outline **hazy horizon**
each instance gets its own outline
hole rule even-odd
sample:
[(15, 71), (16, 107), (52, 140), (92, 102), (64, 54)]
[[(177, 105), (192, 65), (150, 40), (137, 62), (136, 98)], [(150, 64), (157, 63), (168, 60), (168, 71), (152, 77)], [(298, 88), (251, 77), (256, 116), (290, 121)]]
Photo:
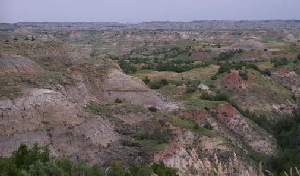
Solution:
[(150, 1), (142, 0), (100, 0), (102, 1), (90, 0), (83, 1), (75, 0), (54, 0), (50, 1), (28, 0), (0, 0), (0, 23), (32, 22), (108, 22), (131, 23), (135, 23), (157, 21), (169, 21), (184, 22), (208, 20), (230, 20), (234, 21), (247, 20), (300, 20), (300, 15), (299, 11), (300, 4), (300, 0), (266, 0), (262, 1), (256, 0), (249, 1), (243, 0), (202, 1), (200, 0), (154, 0)]

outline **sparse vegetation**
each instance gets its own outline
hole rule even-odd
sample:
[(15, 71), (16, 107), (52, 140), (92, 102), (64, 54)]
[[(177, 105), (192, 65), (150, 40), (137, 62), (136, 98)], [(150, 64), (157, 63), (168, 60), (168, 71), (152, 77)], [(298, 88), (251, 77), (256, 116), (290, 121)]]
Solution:
[(86, 110), (91, 112), (99, 114), (103, 114), (106, 115), (109, 111), (109, 109), (105, 106), (99, 104), (95, 102), (91, 102), (86, 108)]

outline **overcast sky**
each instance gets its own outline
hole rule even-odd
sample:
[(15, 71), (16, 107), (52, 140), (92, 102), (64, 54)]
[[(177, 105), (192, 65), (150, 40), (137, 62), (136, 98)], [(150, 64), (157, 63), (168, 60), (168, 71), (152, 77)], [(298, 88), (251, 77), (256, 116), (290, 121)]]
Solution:
[(300, 0), (0, 0), (0, 22), (7, 22), (11, 23), (18, 22), (129, 22), (133, 23), (151, 21), (182, 21), (205, 20), (254, 20), (277, 19), (300, 19)]

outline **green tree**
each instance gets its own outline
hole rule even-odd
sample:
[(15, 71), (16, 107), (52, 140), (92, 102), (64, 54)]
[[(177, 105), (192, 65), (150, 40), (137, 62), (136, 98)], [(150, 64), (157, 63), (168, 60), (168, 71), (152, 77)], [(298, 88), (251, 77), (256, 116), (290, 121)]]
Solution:
[(46, 172), (45, 171), (45, 167), (42, 162), (38, 161), (37, 160), (34, 164), (30, 165), (30, 168), (28, 172), (31, 176), (47, 176)]
[(29, 152), (26, 145), (25, 144), (21, 144), (17, 151), (13, 152), (12, 157), (16, 166), (19, 168), (24, 168), (25, 170), (27, 163), (26, 161), (29, 154)]
[(174, 169), (169, 167), (166, 167), (164, 163), (162, 163), (164, 162), (160, 160), (158, 163), (154, 163), (151, 167), (154, 173), (158, 175), (159, 176), (178, 176), (178, 175)]
[(129, 170), (130, 175), (135, 176), (151, 176), (152, 174), (153, 173), (151, 168), (145, 164), (143, 164), (139, 166), (136, 165), (132, 163), (129, 166), (128, 170)]
[(5, 158), (5, 159), (0, 160), (0, 175), (3, 176), (19, 176), (20, 174), (20, 169), (18, 168), (17, 167), (13, 161), (13, 160), (9, 158)]
[(55, 162), (55, 160), (52, 160), (48, 161), (45, 165), (46, 174), (49, 176), (62, 176), (64, 175), (62, 170)]
[(110, 166), (108, 171), (107, 172), (107, 176), (125, 176), (125, 172), (121, 166), (116, 162), (113, 162)]
[(93, 165), (91, 168), (91, 176), (103, 176), (104, 175), (102, 170), (101, 169), (98, 165)]

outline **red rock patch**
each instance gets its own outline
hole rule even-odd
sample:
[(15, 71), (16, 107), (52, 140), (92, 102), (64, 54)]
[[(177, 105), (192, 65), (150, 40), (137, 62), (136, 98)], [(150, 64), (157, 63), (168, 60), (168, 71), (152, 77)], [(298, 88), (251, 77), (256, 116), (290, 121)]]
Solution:
[(243, 80), (241, 76), (239, 75), (239, 71), (235, 70), (232, 70), (231, 73), (227, 74), (224, 78), (225, 82), (230, 86), (239, 87), (248, 87), (249, 85), (252, 81), (251, 77), (249, 76), (248, 75), (248, 80)]
[(169, 159), (179, 150), (181, 146), (179, 144), (172, 140), (170, 140), (169, 143), (168, 147), (163, 151), (159, 152), (154, 155), (154, 161), (164, 160)]
[(197, 122), (200, 126), (200, 124), (204, 124), (206, 123), (208, 118), (209, 118), (207, 114), (206, 115), (206, 111), (202, 109), (203, 110), (198, 110), (190, 111), (182, 112), (176, 116), (180, 117), (179, 118), (183, 116), (190, 119), (195, 122)]
[(231, 104), (221, 104), (216, 107), (216, 108), (212, 110), (212, 115), (216, 116), (221, 122), (225, 122), (229, 119), (228, 118), (233, 116), (239, 113), (238, 112), (234, 107), (233, 108)]

